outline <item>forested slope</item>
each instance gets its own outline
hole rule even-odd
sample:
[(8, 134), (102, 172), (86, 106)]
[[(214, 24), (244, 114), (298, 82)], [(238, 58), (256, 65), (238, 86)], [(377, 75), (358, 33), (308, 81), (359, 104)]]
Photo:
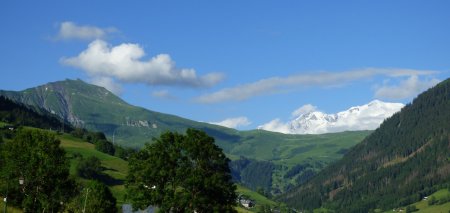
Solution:
[(421, 94), (410, 104), (387, 120), (374, 132), (361, 143), (352, 148), (342, 159), (323, 170), (313, 179), (305, 185), (295, 189), (280, 198), (297, 209), (312, 209), (322, 206), (342, 212), (366, 212), (372, 209), (388, 209), (398, 206), (403, 206), (417, 201), (449, 183), (450, 182), (450, 80), (447, 79), (436, 86)]

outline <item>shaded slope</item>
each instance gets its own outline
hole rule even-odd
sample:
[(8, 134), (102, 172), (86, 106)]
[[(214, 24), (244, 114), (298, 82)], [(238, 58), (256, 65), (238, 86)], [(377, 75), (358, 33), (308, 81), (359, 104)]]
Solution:
[(323, 206), (340, 211), (353, 212), (366, 212), (371, 209), (387, 209), (412, 203), (440, 187), (442, 184), (450, 182), (450, 80), (447, 80), (420, 95), (409, 105), (387, 120), (372, 134), (361, 143), (357, 145), (346, 154), (343, 159), (325, 169), (315, 178), (307, 184), (284, 195), (280, 198), (298, 209), (310, 209)]
[(45, 129), (62, 130), (64, 127), (66, 131), (71, 131), (73, 128), (68, 124), (63, 125), (59, 118), (51, 115), (45, 111), (39, 111), (31, 109), (24, 105), (13, 101), (3, 96), (0, 96), (0, 122), (2, 122), (17, 126), (30, 126)]

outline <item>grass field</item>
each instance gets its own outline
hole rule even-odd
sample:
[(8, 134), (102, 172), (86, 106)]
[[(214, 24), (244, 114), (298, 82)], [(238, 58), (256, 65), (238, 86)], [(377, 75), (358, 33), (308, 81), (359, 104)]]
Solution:
[(237, 185), (237, 189), (236, 191), (237, 195), (243, 195), (255, 201), (256, 205), (255, 207), (248, 209), (247, 209), (243, 207), (239, 207), (237, 208), (238, 212), (257, 212), (263, 205), (268, 206), (272, 207), (271, 208), (280, 206), (281, 204), (269, 199), (266, 197), (241, 185)]
[[(61, 146), (65, 149), (70, 158), (75, 153), (79, 153), (85, 158), (90, 156), (94, 156), (100, 159), (102, 167), (105, 169), (103, 172), (112, 178), (112, 183), (108, 183), (109, 187), (116, 198), (119, 206), (125, 202), (125, 189), (123, 183), (126, 177), (128, 169), (128, 163), (122, 159), (100, 152), (95, 149), (94, 145), (83, 141), (68, 134), (63, 135), (59, 136), (61, 142)], [(70, 166), (70, 173), (75, 175), (75, 170), (77, 162), (75, 159), (71, 159)]]
[[(412, 204), (410, 205), (415, 205), (418, 210), (417, 213), (449, 213), (450, 211), (450, 202), (447, 202), (443, 204), (439, 205), (438, 204), (432, 205), (428, 205), (428, 200), (422, 200), (420, 201)], [(449, 196), (450, 196), (450, 192), (446, 189), (442, 189), (428, 196), (429, 200), (431, 196), (433, 196), (438, 200), (444, 197)], [(401, 207), (403, 208), (398, 208), (404, 210), (407, 208), (405, 207)], [(386, 211), (386, 213), (389, 212), (393, 212), (391, 209), (390, 211)]]

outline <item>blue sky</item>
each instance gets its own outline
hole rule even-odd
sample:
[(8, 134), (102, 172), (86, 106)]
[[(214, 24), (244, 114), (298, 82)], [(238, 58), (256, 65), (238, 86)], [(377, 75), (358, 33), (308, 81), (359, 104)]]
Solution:
[(251, 129), (277, 118), (287, 122), (292, 117), (291, 113), (303, 105), (310, 104), (327, 113), (333, 113), (377, 99), (385, 101), (407, 103), (421, 91), (449, 77), (450, 60), (450, 3), (446, 1), (216, 1), (60, 1), (18, 1), (6, 0), (0, 2), (0, 19), (2, 47), (0, 51), (1, 89), (20, 90), (54, 81), (79, 78), (88, 82), (99, 84), (112, 89), (129, 103), (157, 111), (177, 115), (198, 121), (217, 122), (230, 118), (242, 118), (232, 121), (243, 124), (238, 129)]

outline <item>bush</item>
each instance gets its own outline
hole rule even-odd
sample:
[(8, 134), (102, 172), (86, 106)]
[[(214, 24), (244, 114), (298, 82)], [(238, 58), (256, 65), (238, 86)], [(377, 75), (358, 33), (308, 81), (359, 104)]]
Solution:
[(437, 204), (435, 203), (437, 202), (435, 197), (433, 196), (432, 195), (428, 201), (428, 204), (429, 206)]
[(82, 191), (80, 188), (78, 196), (73, 199), (66, 207), (66, 212), (81, 212), (82, 209), (84, 209), (88, 212), (102, 213), (117, 212), (116, 203), (116, 199), (113, 197), (111, 192), (107, 186), (100, 182), (96, 181), (89, 181), (86, 185)]
[(116, 145), (114, 147), (115, 152), (114, 155), (115, 156), (125, 160), (128, 160), (131, 155), (137, 152), (137, 151), (131, 148), (124, 148), (120, 146)]
[(114, 155), (115, 151), (115, 149), (112, 143), (106, 140), (102, 139), (100, 140), (99, 140), (94, 143), (95, 145), (95, 149), (99, 151), (110, 155)]
[(92, 156), (85, 159), (81, 159), (76, 168), (76, 172), (78, 176), (88, 179), (96, 179), (100, 177), (102, 170), (101, 163), (99, 159), (96, 157)]
[(415, 205), (409, 205), (411, 206), (407, 206), (406, 209), (406, 213), (408, 213), (418, 211), (418, 210)]

